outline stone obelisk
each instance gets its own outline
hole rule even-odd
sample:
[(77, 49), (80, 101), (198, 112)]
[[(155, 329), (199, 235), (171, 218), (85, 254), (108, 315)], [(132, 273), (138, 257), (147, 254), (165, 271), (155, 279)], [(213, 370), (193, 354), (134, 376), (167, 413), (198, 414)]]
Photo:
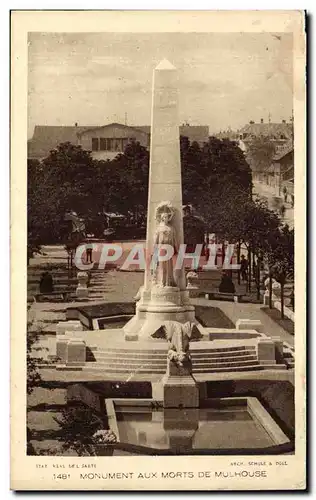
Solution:
[(126, 340), (143, 340), (157, 336), (157, 332), (163, 326), (165, 321), (177, 321), (181, 323), (195, 322), (194, 307), (190, 304), (185, 279), (184, 268), (176, 269), (175, 260), (158, 264), (157, 269), (153, 271), (150, 262), (153, 254), (154, 244), (167, 243), (175, 247), (175, 252), (183, 242), (182, 199), (178, 106), (178, 76), (176, 68), (167, 60), (162, 60), (155, 69), (153, 77), (152, 98), (150, 162), (147, 222), (146, 249), (146, 255), (147, 267), (145, 273), (144, 286), (136, 310), (136, 314), (124, 327), (125, 336)]

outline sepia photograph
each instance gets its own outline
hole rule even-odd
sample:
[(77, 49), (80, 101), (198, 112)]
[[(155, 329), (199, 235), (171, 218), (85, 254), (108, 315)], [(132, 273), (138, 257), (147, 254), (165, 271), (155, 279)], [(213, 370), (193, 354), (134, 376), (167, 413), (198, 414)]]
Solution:
[[(25, 218), (25, 295), (19, 302), (26, 310), (13, 309), (26, 333), (12, 334), (24, 354), (25, 419), (19, 421), (25, 441), (19, 443), (20, 452), (39, 469), (53, 463), (49, 479), (65, 489), (78, 459), (85, 458), (77, 488), (106, 489), (112, 480), (119, 485), (147, 480), (146, 489), (156, 488), (151, 479), (174, 480), (174, 485), (201, 478), (200, 489), (219, 489), (231, 481), (247, 481), (256, 489), (266, 482), (272, 468), (276, 478), (297, 456), (298, 435), (304, 440), (304, 388), (297, 394), (297, 362), (304, 377), (305, 294), (304, 271), (297, 284), (297, 230), (304, 204), (304, 112), (296, 116), (295, 85), (299, 82), (304, 110), (305, 73), (295, 74), (295, 60), (305, 55), (302, 11), (282, 11), (300, 27), (298, 34), (286, 20), (284, 29), (238, 29), (227, 30), (187, 31), (164, 29), (148, 31), (121, 29), (81, 31), (74, 22), (73, 30), (26, 28), (25, 67), (25, 164), (19, 164), (15, 173), (23, 171), (25, 199), (13, 218)], [(214, 457), (211, 467), (197, 470), (177, 465), (158, 472), (142, 472), (150, 457), (161, 457), (162, 462), (176, 456)], [(146, 458), (136, 474), (128, 465), (114, 466), (113, 460)], [(233, 12), (221, 12), (221, 20), (233, 23)], [(299, 34), (302, 53), (297, 56), (294, 43)], [(260, 13), (249, 12), (258, 28)], [(110, 457), (99, 470), (96, 465), (101, 457)], [(305, 248), (299, 255), (304, 270)], [(304, 488), (302, 474), (295, 487)], [(18, 78), (12, 75), (13, 91)], [(40, 481), (31, 489), (41, 489)]]

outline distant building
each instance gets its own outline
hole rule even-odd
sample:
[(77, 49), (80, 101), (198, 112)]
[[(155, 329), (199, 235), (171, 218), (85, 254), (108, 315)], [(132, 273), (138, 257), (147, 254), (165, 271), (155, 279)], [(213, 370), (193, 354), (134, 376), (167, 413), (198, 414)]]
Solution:
[(273, 161), (271, 165), (264, 174), (265, 178), (265, 182), (269, 185), (275, 188), (276, 196), (281, 196), (284, 187), (286, 187), (288, 193), (291, 194), (294, 192), (294, 151), (293, 146), (289, 145), (287, 149), (279, 152), (274, 156)]
[(35, 125), (33, 136), (28, 142), (28, 159), (36, 159), (40, 160), (48, 156), (51, 150), (57, 147), (58, 144), (66, 142), (70, 142), (75, 145), (78, 144), (78, 134), (82, 131), (92, 127), (70, 126), (47, 126)]
[(262, 118), (259, 124), (252, 121), (248, 124), (241, 128), (238, 132), (239, 139), (245, 147), (247, 151), (247, 147), (252, 140), (259, 137), (266, 137), (270, 139), (273, 144), (274, 142), (277, 151), (282, 150), (282, 148), (288, 147), (288, 144), (293, 142), (293, 122), (287, 122), (284, 120), (280, 123), (273, 123), (269, 122), (265, 123)]
[(115, 123), (113, 123), (108, 125), (86, 129), (78, 134), (78, 143), (86, 150), (92, 151), (93, 158), (99, 160), (113, 159), (118, 154), (124, 152), (125, 149), (128, 143), (135, 141), (140, 143), (144, 147), (149, 148), (150, 142), (150, 135), (145, 131), (138, 128)]
[[(28, 142), (28, 158), (40, 160), (48, 156), (51, 150), (57, 147), (60, 143), (67, 142), (77, 145), (81, 145), (83, 149), (91, 151), (93, 158), (100, 160), (112, 159), (118, 154), (123, 152), (127, 144), (132, 141), (137, 141), (143, 146), (149, 149), (150, 145), (150, 126), (129, 126), (117, 123), (112, 123), (107, 125), (99, 126), (35, 126), (33, 137)], [(191, 126), (186, 124), (179, 127), (179, 131), (180, 135), (188, 137), (191, 142), (196, 141), (201, 145), (208, 141), (209, 133), (209, 126)]]
[(233, 141), (238, 141), (239, 137), (238, 131), (235, 131), (229, 128), (227, 130), (221, 131), (211, 135), (221, 140), (226, 139)]

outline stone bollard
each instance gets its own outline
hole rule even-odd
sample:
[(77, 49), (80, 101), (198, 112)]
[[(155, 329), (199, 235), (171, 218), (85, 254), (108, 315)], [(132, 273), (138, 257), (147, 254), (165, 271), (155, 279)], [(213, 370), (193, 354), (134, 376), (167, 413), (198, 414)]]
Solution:
[(275, 357), (277, 362), (282, 363), (283, 361), (283, 342), (281, 338), (279, 337), (272, 337), (272, 339), (275, 345)]
[(67, 362), (67, 358), (68, 340), (66, 337), (62, 336), (61, 337), (57, 337), (56, 344), (57, 369), (58, 368), (65, 367)]
[(198, 275), (196, 272), (192, 271), (191, 271), (187, 273), (186, 277), (187, 281), (187, 285), (186, 288), (189, 293), (189, 297), (191, 298), (195, 298), (199, 296), (199, 288), (196, 283), (197, 283)]
[(87, 285), (88, 281), (88, 275), (86, 272), (82, 271), (79, 271), (77, 275), (78, 281), (78, 285), (76, 290), (76, 294), (78, 298), (83, 299), (88, 297), (88, 289)]
[(84, 340), (82, 339), (70, 338), (68, 342), (67, 362), (67, 366), (72, 367), (84, 367), (86, 360), (86, 345)]
[(260, 338), (258, 341), (257, 347), (258, 359), (259, 363), (265, 365), (276, 364), (276, 349), (274, 341), (271, 339), (266, 339)]
[[(76, 368), (81, 368), (85, 365), (86, 359), (86, 345), (84, 339), (79, 339), (67, 337), (62, 335), (57, 337), (56, 348), (56, 354), (58, 359), (56, 366), (57, 369)], [(71, 332), (66, 332), (70, 335), (71, 335)]]

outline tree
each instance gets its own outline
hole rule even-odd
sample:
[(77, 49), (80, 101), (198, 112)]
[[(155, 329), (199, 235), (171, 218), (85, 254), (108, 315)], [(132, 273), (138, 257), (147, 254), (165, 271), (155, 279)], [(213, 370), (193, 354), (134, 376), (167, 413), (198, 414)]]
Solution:
[[(209, 228), (221, 235), (227, 226), (227, 221), (233, 217), (236, 212), (236, 202), (250, 199), (252, 186), (250, 168), (245, 159), (244, 155), (235, 142), (210, 137), (208, 142), (201, 149), (197, 143), (190, 143), (187, 138), (181, 136), (180, 141), (182, 176), (183, 202), (187, 204), (192, 204), (203, 218), (208, 221)], [(226, 222), (222, 222), (224, 217)]]
[(259, 136), (252, 139), (248, 146), (247, 159), (251, 166), (253, 171), (258, 173), (263, 172), (271, 165), (273, 157), (275, 153), (275, 146), (269, 137), (263, 136)]
[[(260, 268), (264, 258), (264, 256), (269, 250), (269, 239), (271, 235), (278, 231), (281, 226), (281, 221), (278, 215), (269, 209), (264, 201), (258, 199), (250, 201), (244, 205), (244, 211), (240, 216), (242, 227), (242, 240), (248, 249), (249, 274), (248, 272), (248, 288), (251, 292), (251, 282), (252, 276), (254, 276), (257, 289), (257, 300), (260, 300)], [(257, 268), (254, 270), (254, 258), (257, 257)], [(251, 255), (253, 263), (251, 263)]]
[(95, 164), (90, 152), (83, 150), (81, 146), (77, 146), (68, 142), (60, 144), (56, 149), (51, 151), (49, 156), (43, 160), (42, 164), (45, 175), (45, 181), (47, 184), (47, 189), (53, 189), (54, 200), (57, 204), (59, 213), (63, 217), (66, 212), (73, 211), (79, 214), (85, 214), (88, 212), (96, 212), (99, 205), (99, 196), (102, 188), (99, 181), (99, 172), (95, 168)]
[(73, 449), (79, 456), (91, 455), (95, 455), (94, 443), (92, 438), (95, 432), (104, 428), (104, 422), (100, 416), (90, 408), (81, 403), (78, 405), (68, 406), (63, 409), (61, 413), (61, 417), (54, 417), (54, 420), (59, 424), (60, 428), (59, 434), (63, 441), (62, 449), (66, 451)]
[(149, 153), (145, 147), (141, 146), (139, 142), (133, 142), (127, 145), (123, 154), (119, 154), (115, 159), (111, 161), (109, 167), (112, 171), (107, 184), (108, 188), (107, 193), (107, 202), (106, 206), (112, 211), (114, 207), (119, 213), (127, 214), (132, 213), (136, 221), (140, 215), (144, 215), (147, 211), (148, 191), (149, 161)]
[(100, 201), (103, 187), (100, 181), (100, 169), (96, 167), (90, 152), (82, 150), (81, 146), (76, 146), (68, 142), (61, 144), (55, 149), (41, 162), (28, 160), (28, 257), (32, 256), (35, 251), (39, 251), (41, 245), (47, 243), (64, 242), (68, 240), (70, 232), (69, 225), (65, 220), (65, 213), (73, 211), (88, 217), (100, 210)]
[(31, 394), (35, 388), (39, 386), (42, 380), (39, 371), (38, 367), (39, 363), (43, 363), (44, 361), (42, 357), (35, 357), (34, 355), (35, 351), (41, 349), (36, 346), (40, 332), (40, 330), (35, 327), (32, 322), (28, 322), (27, 327), (27, 394)]
[(268, 242), (269, 246), (269, 249), (266, 255), (270, 271), (270, 280), (273, 276), (280, 284), (281, 288), (281, 318), (284, 319), (284, 287), (288, 279), (293, 279), (294, 273), (294, 230), (285, 225), (281, 229), (277, 230), (270, 234)]
[[(50, 202), (50, 193), (46, 190), (44, 170), (40, 162), (36, 160), (28, 160), (27, 183), (27, 220), (28, 230), (27, 253), (27, 262), (36, 252), (40, 252), (41, 244), (45, 242), (51, 233), (50, 232), (50, 222), (52, 217), (56, 217), (56, 213), (54, 211), (55, 205)], [(51, 203), (51, 211), (47, 210)]]

